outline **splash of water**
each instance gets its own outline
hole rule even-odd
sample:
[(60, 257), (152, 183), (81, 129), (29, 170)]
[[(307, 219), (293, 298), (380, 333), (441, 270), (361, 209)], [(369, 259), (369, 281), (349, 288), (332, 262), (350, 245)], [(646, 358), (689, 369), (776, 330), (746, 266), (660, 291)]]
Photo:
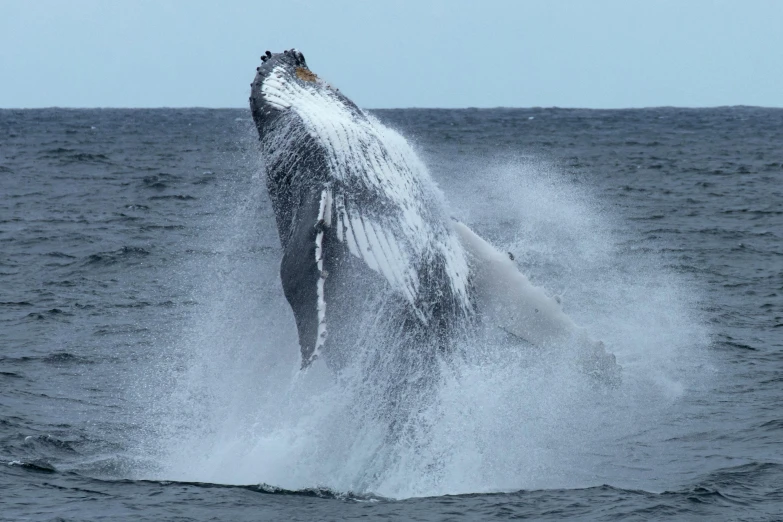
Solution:
[(365, 330), (357, 343), (355, 361), (338, 378), (319, 361), (307, 373), (297, 373), (299, 352), (294, 323), (278, 282), (278, 250), (258, 246), (275, 244), (274, 230), (260, 179), (228, 196), (246, 195), (229, 221), (215, 226), (216, 255), (184, 269), (183, 277), (204, 277), (196, 297), (204, 305), (165, 358), (165, 396), (155, 403), (156, 422), (151, 436), (158, 451), (158, 466), (141, 474), (146, 478), (240, 484), (264, 483), (288, 489), (320, 487), (400, 498), (443, 494), (643, 482), (648, 475), (629, 465), (630, 439), (639, 439), (662, 423), (689, 388), (698, 385), (695, 369), (702, 363), (707, 334), (697, 313), (693, 290), (677, 276), (661, 268), (660, 260), (641, 257), (619, 246), (624, 239), (614, 231), (617, 220), (550, 166), (530, 161), (511, 161), (492, 166), (466, 166), (460, 178), (480, 180), (482, 198), (476, 198), (476, 183), (464, 182), (444, 188), (459, 216), (501, 248), (514, 253), (523, 272), (554, 294), (565, 294), (565, 310), (614, 353), (625, 370), (619, 390), (599, 387), (575, 367), (569, 346), (544, 352), (519, 345), (497, 332), (485, 331), (464, 342), (464, 358), (443, 362), (424, 391), (392, 381), (415, 380), (412, 373), (388, 371), (399, 340), (382, 328)]

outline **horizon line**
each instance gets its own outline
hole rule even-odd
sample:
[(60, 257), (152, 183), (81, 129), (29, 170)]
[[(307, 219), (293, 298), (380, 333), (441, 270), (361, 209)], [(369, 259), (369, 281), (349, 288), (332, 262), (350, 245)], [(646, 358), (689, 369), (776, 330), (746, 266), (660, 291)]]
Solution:
[[(428, 107), (418, 106), (361, 108), (365, 110), (373, 111), (386, 110), (496, 110), (500, 109), (513, 110), (529, 110), (533, 109), (546, 110), (638, 110), (665, 109), (685, 109), (689, 110), (708, 109), (736, 108), (773, 109), (783, 109), (783, 106), (769, 106), (737, 104), (732, 105), (689, 106), (669, 105), (659, 105), (628, 107), (600, 107), (550, 106), (503, 106), (481, 107), (477, 106), (455, 107)], [(140, 106), (136, 107), (130, 106), (67, 106), (51, 105), (53, 106), (19, 107), (0, 107), (0, 111), (9, 110), (143, 110), (249, 110), (249, 107), (230, 106), (222, 107), (200, 106)]]

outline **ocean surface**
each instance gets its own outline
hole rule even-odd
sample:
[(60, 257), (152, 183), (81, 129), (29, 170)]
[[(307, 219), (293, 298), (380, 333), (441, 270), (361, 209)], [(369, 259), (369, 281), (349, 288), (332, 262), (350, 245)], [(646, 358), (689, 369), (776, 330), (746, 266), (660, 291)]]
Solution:
[(280, 248), (261, 169), (256, 133), (247, 110), (0, 110), (0, 520), (472, 520), (522, 518), (542, 520), (783, 520), (783, 109), (730, 107), (710, 109), (579, 110), (555, 108), (373, 111), (379, 119), (408, 137), (444, 192), (450, 213), (514, 256), (521, 271), (552, 294), (561, 294), (565, 311), (617, 356), (623, 382), (615, 388), (598, 385), (572, 369), (567, 350), (536, 352), (521, 359), (494, 337), (475, 342), (470, 356), (444, 373), (433, 402), (413, 406), (423, 425), (394, 441), (360, 421), (378, 398), (360, 382), (335, 384), (326, 369), (299, 374), (295, 325), (278, 280)]

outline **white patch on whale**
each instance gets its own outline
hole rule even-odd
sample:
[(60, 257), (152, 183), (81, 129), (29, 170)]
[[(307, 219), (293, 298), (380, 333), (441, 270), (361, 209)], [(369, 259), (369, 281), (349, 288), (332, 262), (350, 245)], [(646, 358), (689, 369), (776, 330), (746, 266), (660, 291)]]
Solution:
[(331, 226), (331, 219), (332, 197), (330, 190), (327, 188), (322, 191), (319, 206), (318, 220), (316, 224), (319, 230), (316, 236), (315, 260), (319, 275), (317, 283), (317, 307), (318, 321), (317, 334), (315, 348), (309, 359), (308, 364), (317, 358), (326, 340), (327, 335), (326, 320), (325, 280), (328, 275), (324, 269), (324, 256), (325, 254), (323, 245), (324, 229)]

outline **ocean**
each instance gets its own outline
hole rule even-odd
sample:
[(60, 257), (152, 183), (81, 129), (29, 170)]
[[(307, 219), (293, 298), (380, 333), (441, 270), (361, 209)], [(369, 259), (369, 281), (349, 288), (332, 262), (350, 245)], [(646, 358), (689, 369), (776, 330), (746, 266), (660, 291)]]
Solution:
[(550, 108), (371, 111), (412, 143), (449, 202), (449, 213), (513, 256), (521, 271), (551, 294), (562, 295), (564, 310), (616, 355), (623, 377), (617, 388), (598, 385), (573, 370), (567, 351), (520, 351), (492, 336), (466, 347), (469, 356), (444, 371), (432, 402), (409, 405), (422, 423), (393, 438), (362, 421), (378, 399), (359, 377), (346, 385), (322, 369), (300, 374), (295, 324), (279, 283), (280, 246), (262, 172), (256, 132), (247, 110), (168, 109), (0, 110), (0, 520), (474, 520), (520, 518), (543, 520), (783, 520), (783, 109), (748, 108), (595, 110)]

